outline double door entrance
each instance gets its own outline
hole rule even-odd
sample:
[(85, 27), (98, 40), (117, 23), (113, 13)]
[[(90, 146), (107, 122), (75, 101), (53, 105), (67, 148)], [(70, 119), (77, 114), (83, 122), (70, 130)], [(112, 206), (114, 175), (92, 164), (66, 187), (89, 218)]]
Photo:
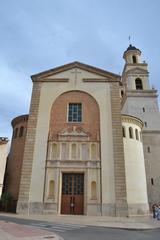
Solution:
[(83, 214), (84, 198), (84, 174), (80, 173), (63, 173), (62, 178), (62, 194), (61, 209), (61, 213), (64, 214), (74, 214), (79, 215)]

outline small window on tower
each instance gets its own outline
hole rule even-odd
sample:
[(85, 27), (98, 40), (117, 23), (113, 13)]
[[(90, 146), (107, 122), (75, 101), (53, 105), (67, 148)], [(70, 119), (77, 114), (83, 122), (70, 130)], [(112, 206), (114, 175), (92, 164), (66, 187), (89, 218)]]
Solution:
[(154, 185), (154, 181), (152, 177), (151, 180), (151, 185)]
[(145, 108), (143, 106), (143, 112), (145, 112)]
[(147, 152), (150, 153), (151, 151), (149, 145), (147, 148)]
[(137, 61), (136, 56), (132, 56), (133, 63), (137, 63)]
[(147, 122), (144, 122), (145, 127), (147, 127)]
[(135, 81), (136, 89), (139, 90), (143, 90), (143, 86), (142, 81), (140, 78), (136, 78)]
[(68, 122), (81, 122), (82, 120), (82, 104), (80, 103), (69, 103), (68, 116)]

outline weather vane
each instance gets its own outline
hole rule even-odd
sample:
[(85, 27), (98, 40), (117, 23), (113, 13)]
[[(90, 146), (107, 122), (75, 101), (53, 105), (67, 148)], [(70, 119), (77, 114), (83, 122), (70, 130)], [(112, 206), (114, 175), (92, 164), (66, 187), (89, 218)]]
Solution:
[(131, 46), (131, 38), (130, 34), (128, 38), (129, 39), (129, 43)]

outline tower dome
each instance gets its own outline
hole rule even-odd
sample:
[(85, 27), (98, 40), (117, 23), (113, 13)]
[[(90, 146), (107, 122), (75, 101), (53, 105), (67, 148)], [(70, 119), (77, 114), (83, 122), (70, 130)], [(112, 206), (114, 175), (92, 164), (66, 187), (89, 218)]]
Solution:
[(124, 52), (123, 57), (125, 59), (126, 63), (128, 63), (135, 64), (140, 63), (140, 59), (141, 51), (137, 48), (131, 44), (130, 44), (126, 51)]

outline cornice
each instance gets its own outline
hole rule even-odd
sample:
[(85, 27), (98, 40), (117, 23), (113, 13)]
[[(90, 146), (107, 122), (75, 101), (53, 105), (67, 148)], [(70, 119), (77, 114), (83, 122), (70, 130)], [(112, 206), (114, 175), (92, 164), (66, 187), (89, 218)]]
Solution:
[(98, 83), (103, 82), (101, 83), (110, 82), (120, 82), (120, 80), (115, 80), (108, 78), (83, 78), (83, 82), (94, 82)]
[(122, 124), (124, 122), (134, 124), (140, 127), (141, 129), (143, 127), (143, 123), (139, 118), (129, 115), (127, 115), (123, 114), (122, 117)]
[(73, 68), (79, 68), (86, 71), (97, 74), (98, 75), (108, 78), (110, 78), (114, 80), (119, 80), (120, 82), (121, 76), (107, 71), (96, 67), (85, 64), (78, 62), (74, 62), (67, 64), (48, 70), (31, 76), (31, 78), (33, 82), (37, 82), (42, 81), (42, 77), (44, 80), (46, 77), (48, 81), (48, 77), (53, 75), (56, 74), (69, 70)]
[(126, 90), (125, 94), (126, 92), (126, 97), (149, 97), (156, 98), (158, 97), (157, 90)]
[(142, 130), (142, 133), (145, 134), (160, 134), (160, 130)]
[(11, 124), (13, 128), (17, 123), (19, 123), (23, 121), (28, 121), (29, 114), (25, 114), (27, 115), (22, 115), (18, 116), (11, 121)]

